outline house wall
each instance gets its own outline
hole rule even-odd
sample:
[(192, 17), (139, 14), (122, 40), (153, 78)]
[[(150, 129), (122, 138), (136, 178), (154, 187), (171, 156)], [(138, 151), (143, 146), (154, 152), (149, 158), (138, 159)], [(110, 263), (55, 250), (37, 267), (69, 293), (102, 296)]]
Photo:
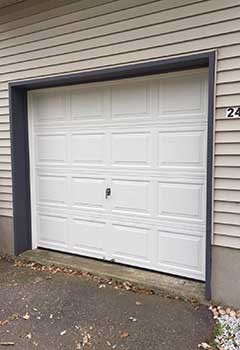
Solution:
[[(56, 75), (115, 66), (212, 50), (217, 50), (216, 101), (215, 126), (214, 188), (213, 245), (224, 248), (240, 249), (240, 119), (225, 119), (225, 107), (240, 104), (240, 0), (163, 0), (159, 1), (145, 0), (74, 0), (44, 0), (40, 2), (26, 0), (0, 10), (0, 214), (2, 222), (10, 222), (12, 217), (12, 191), (10, 145), (8, 87), (8, 82), (17, 80)], [(5, 228), (0, 231), (0, 244), (5, 238)], [(13, 252), (11, 244), (7, 250)], [(216, 260), (213, 255), (213, 265)], [(7, 223), (4, 227), (10, 227)]]

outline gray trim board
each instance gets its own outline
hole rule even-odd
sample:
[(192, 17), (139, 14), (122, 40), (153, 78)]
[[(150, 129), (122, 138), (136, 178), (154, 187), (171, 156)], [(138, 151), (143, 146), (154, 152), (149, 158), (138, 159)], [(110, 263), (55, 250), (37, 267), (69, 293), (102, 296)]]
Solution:
[(206, 242), (206, 298), (211, 299), (211, 246), (212, 224), (212, 180), (213, 148), (213, 126), (214, 104), (215, 68), (215, 52), (204, 53), (141, 63), (80, 73), (63, 75), (54, 77), (47, 77), (9, 83), (9, 94), (12, 162), (13, 192), (14, 230), (14, 239), (15, 255), (19, 254), (26, 250), (31, 249), (32, 245), (31, 236), (31, 212), (30, 189), (29, 160), (28, 129), (27, 96), (27, 91), (35, 89), (78, 84), (127, 78), (150, 75), (204, 67), (209, 67), (209, 95), (208, 118), (208, 149), (207, 172), (207, 218), (206, 233), (207, 237)]

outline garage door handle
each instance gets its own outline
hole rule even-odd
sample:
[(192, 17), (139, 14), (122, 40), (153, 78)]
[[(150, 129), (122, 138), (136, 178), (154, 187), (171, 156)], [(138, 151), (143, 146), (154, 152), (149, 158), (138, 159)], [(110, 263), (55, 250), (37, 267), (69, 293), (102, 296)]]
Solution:
[(111, 188), (106, 188), (105, 194), (106, 200), (111, 194)]

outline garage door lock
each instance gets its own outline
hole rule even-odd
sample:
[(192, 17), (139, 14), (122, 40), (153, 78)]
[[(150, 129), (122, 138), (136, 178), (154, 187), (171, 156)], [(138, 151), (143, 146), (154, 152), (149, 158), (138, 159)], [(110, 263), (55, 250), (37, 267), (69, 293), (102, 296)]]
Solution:
[(105, 194), (106, 200), (111, 194), (111, 188), (106, 188)]

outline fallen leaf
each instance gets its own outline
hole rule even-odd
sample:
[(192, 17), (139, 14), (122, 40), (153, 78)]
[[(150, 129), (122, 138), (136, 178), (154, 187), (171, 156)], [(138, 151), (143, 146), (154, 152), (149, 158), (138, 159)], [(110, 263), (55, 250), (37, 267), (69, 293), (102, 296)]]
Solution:
[(133, 322), (136, 322), (137, 320), (137, 319), (131, 316), (130, 318), (129, 316), (129, 320)]
[(30, 314), (28, 313), (26, 313), (22, 318), (26, 320), (30, 319)]
[(123, 332), (120, 334), (120, 338), (125, 338), (129, 336), (129, 333), (127, 332)]

